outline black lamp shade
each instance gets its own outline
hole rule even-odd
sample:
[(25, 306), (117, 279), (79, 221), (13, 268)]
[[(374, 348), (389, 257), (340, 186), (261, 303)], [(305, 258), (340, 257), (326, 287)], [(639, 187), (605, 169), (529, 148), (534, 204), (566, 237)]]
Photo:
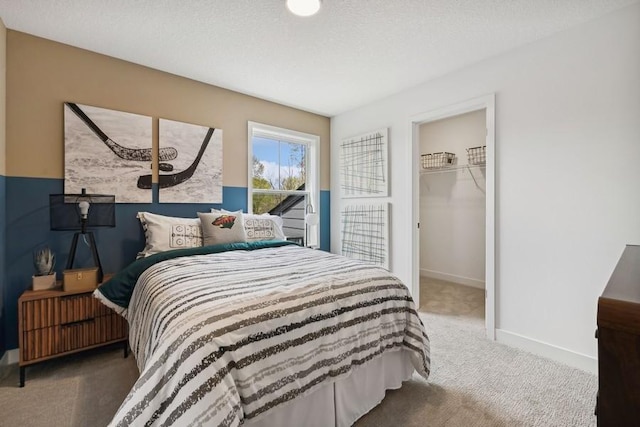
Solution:
[(90, 203), (85, 227), (89, 228), (94, 227), (115, 227), (115, 195), (89, 194), (53, 194), (49, 196), (50, 200), (50, 226), (51, 230), (83, 230), (80, 209), (78, 205), (81, 201), (86, 201)]

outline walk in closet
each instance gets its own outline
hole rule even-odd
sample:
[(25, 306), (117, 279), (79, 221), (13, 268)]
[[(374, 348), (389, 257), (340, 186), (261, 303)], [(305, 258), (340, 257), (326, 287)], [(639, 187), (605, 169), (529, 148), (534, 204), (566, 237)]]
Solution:
[(421, 124), (419, 128), (420, 154), (420, 270), (421, 282), (426, 279), (434, 279), (484, 289), (485, 282), (486, 152), (486, 109), (476, 111)]

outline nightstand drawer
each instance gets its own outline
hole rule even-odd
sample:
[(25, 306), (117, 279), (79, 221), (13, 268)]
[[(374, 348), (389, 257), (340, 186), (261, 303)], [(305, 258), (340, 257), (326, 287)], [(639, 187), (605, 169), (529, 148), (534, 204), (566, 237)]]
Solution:
[(26, 362), (49, 357), (59, 353), (59, 327), (49, 327), (23, 332), (22, 346), (20, 349), (21, 361)]
[(60, 352), (67, 352), (81, 348), (88, 347), (96, 344), (96, 338), (94, 332), (96, 329), (96, 319), (91, 318), (76, 322), (62, 325), (59, 327), (60, 333)]
[(101, 316), (110, 315), (110, 310), (93, 297), (91, 293), (66, 295), (58, 297), (29, 300), (22, 303), (22, 319), (23, 331), (28, 331), (86, 320)]
[(120, 339), (126, 338), (126, 323), (123, 318), (114, 313), (106, 316), (101, 316), (63, 325), (60, 326), (60, 352), (67, 352), (82, 348), (90, 347)]
[(22, 332), (21, 359), (24, 363), (50, 357), (57, 354), (69, 352), (79, 349), (90, 347), (126, 338), (127, 326), (124, 319), (112, 312), (108, 315), (85, 319), (80, 321)]
[(59, 298), (60, 314), (60, 324), (67, 324), (92, 319), (100, 315), (103, 315), (107, 312), (103, 310), (99, 310), (98, 304), (106, 309), (107, 308), (90, 294), (79, 294), (75, 295), (63, 296)]
[(47, 298), (45, 299), (26, 301), (22, 303), (22, 327), (23, 331), (29, 331), (48, 327), (56, 325), (60, 323), (60, 306), (55, 298)]

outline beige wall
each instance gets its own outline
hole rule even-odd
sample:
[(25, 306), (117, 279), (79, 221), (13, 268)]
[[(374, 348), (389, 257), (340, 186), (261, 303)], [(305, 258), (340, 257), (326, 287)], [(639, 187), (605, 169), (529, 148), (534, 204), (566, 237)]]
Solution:
[(485, 145), (486, 124), (485, 121), (485, 109), (426, 123), (421, 125), (419, 130), (420, 144), (420, 153), (439, 152), (453, 152), (456, 156), (458, 165), (463, 165), (467, 164), (467, 155), (466, 148)]
[(6, 83), (7, 41), (7, 30), (2, 20), (0, 18), (0, 175), (6, 175)]
[[(15, 31), (9, 30), (7, 34), (7, 80), (6, 176), (64, 178), (63, 102), (68, 101), (154, 117), (154, 129), (157, 129), (158, 117), (219, 128), (223, 129), (223, 173), (225, 186), (247, 187), (247, 121), (253, 121), (318, 135), (321, 139), (321, 189), (328, 190), (330, 185), (329, 152), (330, 119), (325, 117), (278, 104), (95, 53)], [(157, 132), (154, 131), (154, 153), (157, 146)]]

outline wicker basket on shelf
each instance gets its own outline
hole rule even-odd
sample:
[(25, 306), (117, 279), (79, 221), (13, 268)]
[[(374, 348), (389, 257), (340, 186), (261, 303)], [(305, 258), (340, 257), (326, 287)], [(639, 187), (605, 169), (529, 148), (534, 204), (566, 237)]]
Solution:
[(443, 152), (438, 152), (436, 153), (430, 153), (421, 155), (421, 161), (423, 169), (433, 169), (442, 168), (454, 165), (455, 153)]
[(486, 163), (486, 146), (479, 146), (477, 147), (467, 148), (468, 160), (468, 164), (473, 165), (482, 165)]

